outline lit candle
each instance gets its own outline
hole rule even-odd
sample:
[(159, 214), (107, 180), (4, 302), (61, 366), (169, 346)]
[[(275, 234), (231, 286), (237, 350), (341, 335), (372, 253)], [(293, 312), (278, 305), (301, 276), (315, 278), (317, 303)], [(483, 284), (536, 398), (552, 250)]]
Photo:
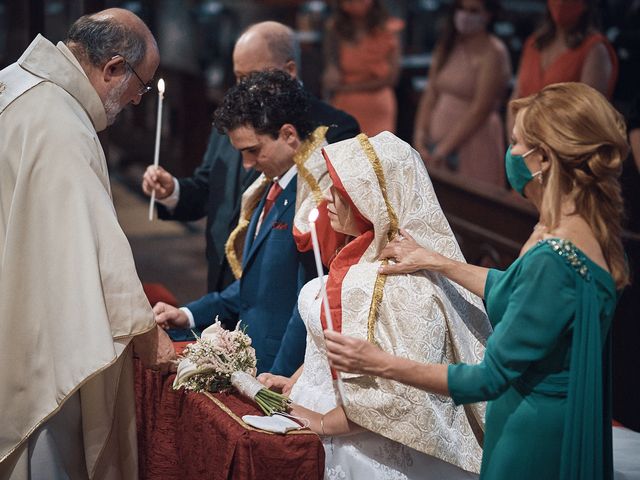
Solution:
[(334, 331), (332, 319), (330, 311), (329, 304), (324, 282), (324, 273), (322, 265), (319, 244), (315, 224), (319, 214), (318, 208), (313, 208), (308, 217), (310, 228), (314, 254), (318, 277), (320, 280), (320, 286), (324, 309), (327, 322), (327, 327), (330, 331)]
[[(157, 115), (156, 130), (154, 154), (154, 167), (159, 167), (159, 154), (161, 133), (162, 115), (162, 110), (165, 87), (165, 81), (161, 78), (158, 82), (157, 89), (158, 87), (158, 110)], [(151, 196), (149, 208), (149, 221), (153, 221), (154, 212), (155, 194), (155, 190), (153, 190)]]
[[(323, 305), (327, 322), (327, 329), (335, 332), (332, 320), (329, 303), (324, 281), (324, 274), (321, 259), (320, 249), (315, 224), (319, 216), (319, 212), (317, 208), (313, 208), (309, 214), (308, 219), (309, 223), (315, 260), (321, 291)], [(339, 372), (336, 372), (336, 384), (338, 393), (337, 398), (337, 404), (343, 404), (342, 398), (343, 400), (345, 397), (343, 387)]]

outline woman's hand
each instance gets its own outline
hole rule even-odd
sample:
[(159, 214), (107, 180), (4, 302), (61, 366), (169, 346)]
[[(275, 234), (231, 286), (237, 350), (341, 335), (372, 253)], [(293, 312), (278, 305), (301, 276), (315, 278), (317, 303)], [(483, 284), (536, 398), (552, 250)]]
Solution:
[(438, 145), (433, 150), (430, 154), (430, 159), (431, 163), (428, 165), (437, 168), (442, 168), (448, 166), (446, 161), (447, 155), (443, 154)]
[(331, 365), (336, 369), (343, 372), (380, 376), (384, 376), (383, 374), (385, 369), (394, 358), (369, 342), (351, 337), (327, 330), (324, 333), (326, 342), (328, 357)]
[(416, 128), (414, 132), (413, 139), (413, 145), (416, 150), (420, 155), (422, 159), (425, 166), (430, 167), (432, 163), (431, 155), (428, 148), (426, 138), (425, 129), (421, 128)]
[(429, 170), (442, 168), (446, 166), (446, 156), (441, 154), (437, 146), (432, 150), (426, 140), (426, 136), (421, 129), (419, 133), (416, 128), (414, 135), (414, 140), (415, 148), (420, 155), (426, 168)]
[(309, 421), (308, 426), (310, 430), (319, 435), (326, 436), (324, 435), (336, 436), (347, 435), (363, 431), (363, 428), (349, 421), (343, 408), (339, 406), (323, 414), (311, 410), (297, 404), (293, 403), (289, 412), (293, 416)]
[(380, 255), (379, 259), (393, 259), (397, 263), (384, 265), (379, 268), (379, 274), (409, 274), (422, 270), (426, 270), (438, 273), (457, 283), (481, 298), (484, 298), (484, 291), (488, 270), (487, 268), (475, 266), (448, 258), (436, 252), (419, 245), (406, 230), (401, 229), (400, 234), (383, 249)]
[(368, 342), (325, 330), (324, 332), (329, 360), (333, 368), (344, 372), (371, 375), (394, 380), (432, 393), (448, 396), (447, 365), (441, 364), (426, 364), (393, 355), (385, 352)]
[(420, 155), (425, 166), (428, 169), (432, 167), (436, 167), (435, 162), (431, 156), (428, 147), (416, 144), (415, 147), (418, 152)]
[(288, 397), (295, 383), (296, 379), (278, 375), (274, 375), (270, 373), (264, 373), (258, 375), (257, 380), (261, 382), (266, 388), (279, 392)]
[(422, 269), (437, 270), (445, 263), (446, 258), (435, 252), (420, 246), (406, 230), (401, 229), (400, 234), (383, 249), (380, 255), (379, 259), (390, 259), (395, 260), (395, 264), (381, 265), (379, 272), (383, 274), (402, 274), (413, 273)]
[(304, 407), (293, 402), (290, 406), (289, 414), (300, 419), (308, 421), (308, 428), (313, 432), (319, 435), (325, 435), (324, 428), (324, 424), (323, 415), (319, 413)]

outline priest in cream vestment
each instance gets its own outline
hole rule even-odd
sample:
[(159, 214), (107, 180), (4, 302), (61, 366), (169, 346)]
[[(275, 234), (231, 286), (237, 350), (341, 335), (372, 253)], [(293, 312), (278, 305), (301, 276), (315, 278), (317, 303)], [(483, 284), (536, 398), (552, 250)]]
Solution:
[(139, 339), (157, 339), (153, 314), (138, 279), (129, 245), (119, 225), (112, 203), (106, 161), (96, 132), (105, 129), (125, 104), (139, 102), (141, 87), (129, 70), (135, 64), (139, 74), (151, 79), (158, 63), (157, 46), (141, 20), (127, 11), (113, 9), (80, 19), (72, 28), (79, 39), (90, 30), (92, 35), (111, 35), (114, 39), (132, 34), (141, 46), (141, 61), (114, 57), (97, 67), (89, 57), (78, 57), (79, 45), (69, 42), (54, 45), (39, 34), (17, 62), (0, 71), (0, 320), (3, 332), (0, 338), (0, 479), (45, 478), (86, 478), (137, 479), (136, 433), (131, 360), (133, 336), (149, 332)]

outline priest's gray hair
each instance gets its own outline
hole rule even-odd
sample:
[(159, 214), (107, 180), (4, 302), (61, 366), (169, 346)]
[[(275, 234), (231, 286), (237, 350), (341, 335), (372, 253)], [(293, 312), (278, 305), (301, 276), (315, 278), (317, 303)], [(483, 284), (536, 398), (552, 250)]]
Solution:
[(128, 63), (134, 67), (141, 63), (146, 53), (146, 43), (144, 37), (133, 29), (121, 23), (109, 18), (97, 19), (90, 15), (86, 15), (79, 18), (71, 27), (64, 42), (74, 53), (79, 55), (82, 59), (97, 67), (101, 67), (117, 54), (125, 58)]

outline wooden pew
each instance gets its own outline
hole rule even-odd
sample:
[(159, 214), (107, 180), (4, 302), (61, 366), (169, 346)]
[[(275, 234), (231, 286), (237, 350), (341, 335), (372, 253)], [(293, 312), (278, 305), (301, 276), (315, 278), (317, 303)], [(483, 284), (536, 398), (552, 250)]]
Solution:
[(468, 262), (473, 264), (504, 269), (516, 259), (522, 246), (528, 238), (538, 218), (536, 209), (528, 202), (513, 192), (457, 175), (448, 171), (434, 170), (430, 174), (437, 197)]

